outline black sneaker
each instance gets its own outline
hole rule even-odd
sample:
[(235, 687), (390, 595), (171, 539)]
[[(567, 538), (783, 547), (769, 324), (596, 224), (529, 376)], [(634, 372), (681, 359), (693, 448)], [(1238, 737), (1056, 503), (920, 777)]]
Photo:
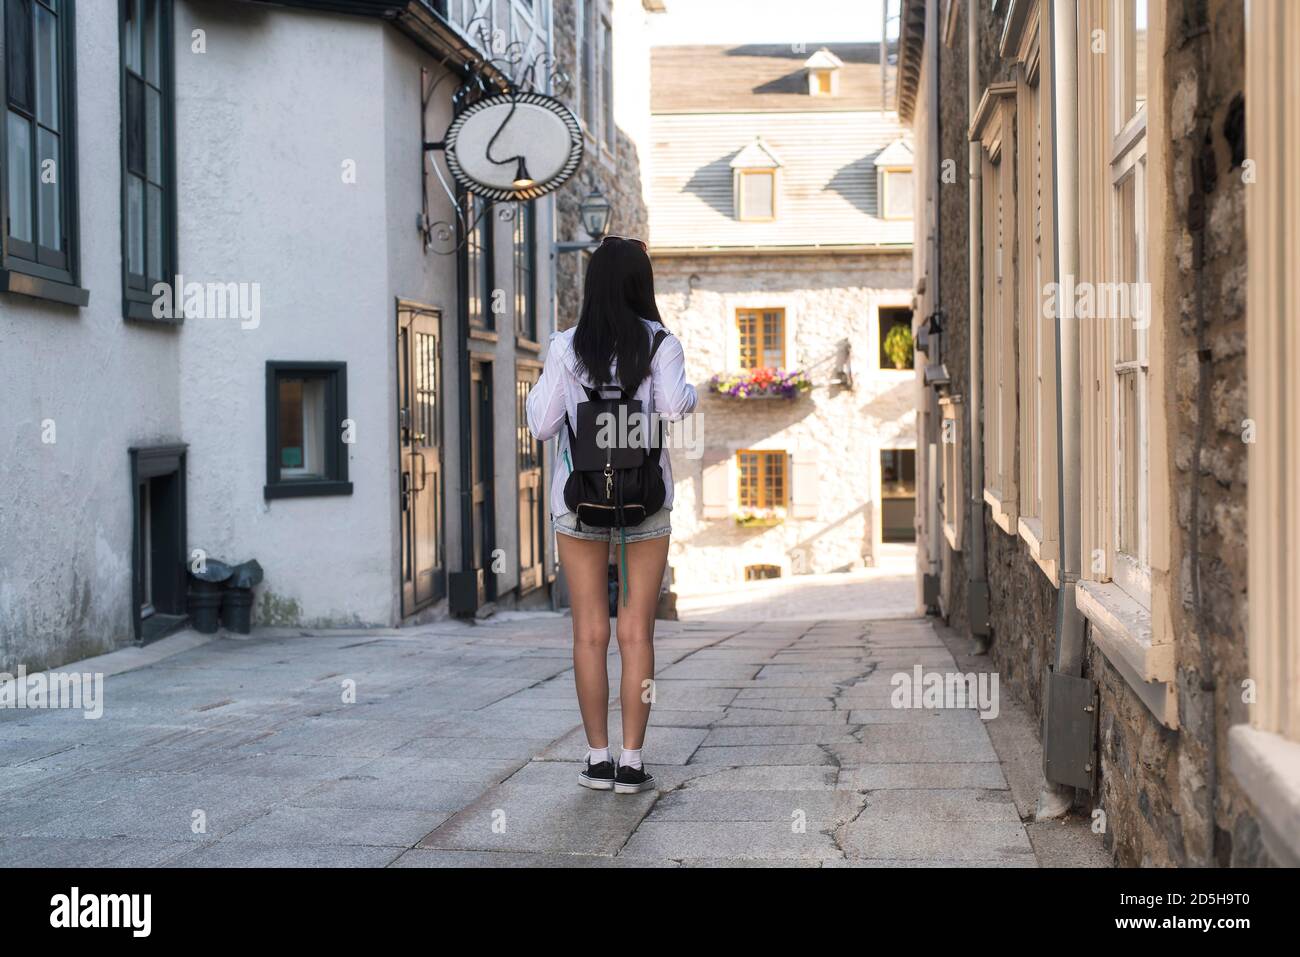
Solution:
[(633, 794), (653, 789), (655, 785), (655, 778), (643, 768), (633, 768), (629, 766), (619, 766), (613, 784), (615, 792), (621, 794)]
[(615, 785), (615, 769), (612, 761), (605, 761), (592, 765), (588, 757), (585, 769), (579, 775), (579, 785), (595, 790), (612, 790)]

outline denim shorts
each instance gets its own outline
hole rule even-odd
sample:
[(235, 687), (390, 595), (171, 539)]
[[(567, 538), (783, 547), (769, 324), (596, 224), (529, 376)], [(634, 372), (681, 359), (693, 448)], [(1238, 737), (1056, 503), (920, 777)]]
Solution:
[(625, 529), (598, 527), (580, 523), (576, 512), (567, 512), (559, 516), (551, 516), (555, 532), (575, 538), (594, 541), (625, 541), (629, 543), (669, 536), (671, 532), (671, 508), (662, 508), (638, 525), (629, 526)]

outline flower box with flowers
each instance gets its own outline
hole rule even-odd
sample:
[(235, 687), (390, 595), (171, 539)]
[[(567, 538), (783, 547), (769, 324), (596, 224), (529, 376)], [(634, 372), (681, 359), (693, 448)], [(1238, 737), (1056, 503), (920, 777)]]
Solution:
[(709, 391), (726, 398), (751, 399), (792, 399), (812, 388), (812, 383), (805, 373), (799, 370), (784, 370), (769, 368), (760, 368), (734, 373), (722, 373), (714, 375), (708, 382)]
[(735, 516), (736, 525), (744, 527), (768, 527), (782, 524), (787, 516), (784, 508), (777, 507), (775, 508), (742, 508)]

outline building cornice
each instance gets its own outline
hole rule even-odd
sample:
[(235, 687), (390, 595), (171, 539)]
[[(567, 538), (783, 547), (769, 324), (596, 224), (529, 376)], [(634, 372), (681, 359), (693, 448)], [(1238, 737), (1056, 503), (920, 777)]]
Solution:
[(672, 258), (731, 256), (850, 256), (900, 254), (911, 255), (913, 248), (910, 243), (894, 245), (864, 244), (849, 245), (747, 246), (717, 246), (675, 247), (651, 246), (649, 251), (652, 257)]
[(908, 123), (912, 120), (924, 51), (926, 11), (926, 0), (903, 0), (900, 18), (900, 27), (898, 47), (897, 90), (895, 107), (902, 121)]

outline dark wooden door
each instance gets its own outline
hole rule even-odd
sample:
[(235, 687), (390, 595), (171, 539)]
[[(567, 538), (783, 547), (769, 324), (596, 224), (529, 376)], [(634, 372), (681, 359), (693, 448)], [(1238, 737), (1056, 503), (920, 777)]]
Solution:
[(434, 310), (402, 305), (398, 313), (398, 376), (401, 525), (401, 579), (403, 616), (408, 616), (445, 596), (444, 515), (442, 464), (443, 434), (441, 358), (439, 331), (440, 315)]
[(471, 454), (471, 511), (474, 567), (483, 571), (485, 599), (489, 601), (496, 599), (496, 577), (493, 567), (493, 552), (495, 548), (494, 509), (493, 417), (492, 410), (493, 388), (493, 371), (492, 362), (473, 360), (471, 366), (470, 408)]
[(542, 443), (534, 438), (528, 429), (526, 407), (527, 396), (540, 374), (537, 369), (520, 365), (516, 378), (516, 448), (518, 481), (519, 594), (523, 594), (542, 585), (545, 542), (545, 520), (542, 473)]

